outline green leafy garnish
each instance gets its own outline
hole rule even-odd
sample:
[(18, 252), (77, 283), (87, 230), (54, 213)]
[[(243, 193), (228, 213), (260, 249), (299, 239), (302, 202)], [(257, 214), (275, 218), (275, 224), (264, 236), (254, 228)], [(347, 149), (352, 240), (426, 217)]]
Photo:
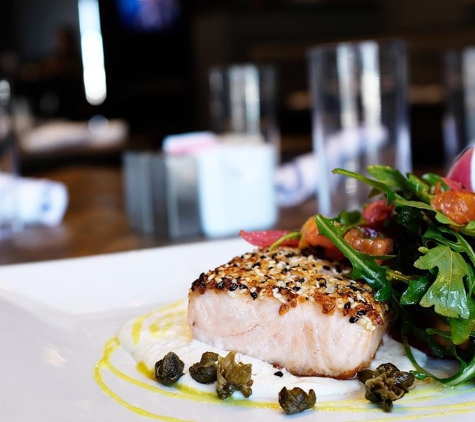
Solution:
[(448, 317), (460, 317), (466, 319), (469, 317), (469, 311), (467, 305), (467, 296), (465, 291), (463, 279), (468, 273), (468, 265), (459, 253), (452, 251), (448, 246), (438, 246), (431, 249), (414, 263), (415, 267), (420, 269), (431, 270), (438, 268), (437, 274), (433, 282), (419, 302), (421, 306), (425, 307), (434, 306), (436, 313)]
[[(395, 244), (394, 255), (381, 257), (366, 255), (356, 250), (345, 241), (344, 237), (348, 230), (361, 224), (361, 215), (343, 210), (337, 218), (328, 218), (321, 215), (314, 216), (319, 232), (333, 242), (352, 264), (352, 277), (367, 282), (375, 292), (376, 300), (390, 302), (397, 314), (396, 325), (400, 328), (407, 355), (417, 369), (414, 373), (418, 379), (430, 378), (447, 385), (455, 385), (474, 379), (475, 373), (475, 220), (463, 225), (457, 224), (447, 216), (431, 207), (431, 199), (440, 187), (443, 191), (450, 189), (441, 176), (430, 173), (418, 177), (412, 174), (405, 175), (387, 166), (376, 165), (367, 167), (368, 176), (341, 169), (334, 169), (334, 173), (353, 178), (372, 187), (370, 197), (380, 196), (385, 199), (388, 205), (394, 205), (394, 211), (387, 228)], [(451, 357), (460, 363), (458, 372), (446, 378), (437, 377), (420, 366), (415, 359), (409, 346), (412, 340), (436, 357)]]

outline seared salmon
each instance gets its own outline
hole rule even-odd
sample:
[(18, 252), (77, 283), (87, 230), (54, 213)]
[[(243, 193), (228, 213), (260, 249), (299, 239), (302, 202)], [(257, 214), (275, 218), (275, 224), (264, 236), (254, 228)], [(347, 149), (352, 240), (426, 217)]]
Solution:
[(274, 250), (259, 249), (234, 258), (226, 264), (202, 274), (193, 282), (189, 293), (188, 316), (190, 329), (194, 338), (208, 344), (227, 350), (233, 350), (262, 360), (300, 376), (322, 376), (343, 379), (353, 378), (358, 371), (369, 366), (379, 346), (387, 325), (388, 305), (374, 300), (374, 293), (368, 284), (350, 279), (351, 268), (340, 262), (324, 260), (294, 248), (282, 247)]

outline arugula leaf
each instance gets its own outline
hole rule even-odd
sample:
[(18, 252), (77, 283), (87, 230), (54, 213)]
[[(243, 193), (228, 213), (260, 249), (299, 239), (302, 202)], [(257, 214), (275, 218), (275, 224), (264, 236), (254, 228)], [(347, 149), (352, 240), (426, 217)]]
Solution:
[[(475, 287), (475, 273), (474, 269), (475, 265), (475, 253), (469, 242), (461, 235), (457, 232), (444, 226), (435, 227), (434, 225), (429, 225), (426, 231), (423, 235), (423, 240), (427, 243), (428, 240), (435, 240), (438, 244), (447, 246), (457, 252), (466, 254), (472, 265), (467, 266), (467, 270), (468, 272), (466, 280), (468, 290), (468, 294), (470, 297)], [(449, 237), (456, 238), (452, 241)]]
[(439, 269), (435, 280), (420, 301), (420, 305), (424, 307), (429, 307), (434, 306), (434, 311), (441, 315), (454, 318), (459, 317), (466, 319), (470, 316), (463, 278), (468, 275), (469, 272), (467, 264), (460, 253), (452, 251), (448, 246), (437, 246), (429, 250), (426, 254), (418, 259), (414, 264), (415, 268), (430, 270), (437, 268)]
[(402, 295), (400, 299), (401, 305), (409, 305), (418, 304), (427, 291), (431, 282), (426, 275), (419, 278), (411, 280), (407, 288)]
[(408, 200), (401, 197), (397, 197), (395, 200), (396, 206), (403, 206), (408, 207), (435, 212), (434, 208), (431, 206), (422, 201)]
[(382, 165), (370, 165), (366, 168), (369, 175), (370, 175), (380, 182), (381, 182), (395, 190), (403, 191), (408, 189), (408, 183), (406, 179), (399, 170), (394, 169), (388, 166)]
[(429, 204), (432, 195), (429, 192), (430, 186), (425, 182), (414, 175), (410, 174), (408, 176), (408, 182), (409, 188), (414, 195), (425, 203)]
[(293, 231), (283, 236), (276, 241), (271, 245), (269, 249), (272, 250), (276, 249), (278, 247), (287, 240), (294, 239), (300, 239), (301, 235), (300, 231)]
[(391, 185), (371, 179), (360, 174), (354, 172), (339, 168), (333, 170), (333, 173), (347, 176), (352, 177), (362, 182), (367, 184), (376, 190), (386, 195), (388, 203), (392, 203), (397, 193), (392, 189)]
[(345, 210), (342, 210), (339, 214), (337, 218), (338, 222), (345, 226), (352, 226), (360, 224), (362, 220), (361, 212), (357, 211), (351, 211), (349, 212)]
[(450, 219), (450, 218), (439, 212), (436, 212), (436, 217), (437, 221), (452, 228), (456, 228), (459, 232), (472, 237), (475, 237), (475, 221), (472, 221), (468, 223), (468, 224), (464, 226), (456, 223)]
[(448, 322), (451, 328), (452, 338), (453, 343), (457, 345), (462, 344), (468, 340), (472, 334), (475, 328), (475, 301), (473, 297), (468, 297), (468, 307), (470, 314), (470, 319), (448, 318)]
[(421, 176), (421, 177), (424, 181), (428, 183), (431, 187), (435, 186), (438, 183), (443, 183), (442, 177), (440, 175), (432, 173), (426, 173)]

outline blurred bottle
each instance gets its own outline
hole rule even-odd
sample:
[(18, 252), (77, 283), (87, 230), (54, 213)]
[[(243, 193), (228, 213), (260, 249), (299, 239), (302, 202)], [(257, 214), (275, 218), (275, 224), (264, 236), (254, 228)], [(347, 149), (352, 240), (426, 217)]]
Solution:
[(16, 141), (13, 130), (11, 110), (12, 89), (10, 81), (0, 73), (0, 239), (7, 238), (12, 234), (22, 229), (23, 225), (19, 217), (17, 192), (16, 185), (19, 173), (19, 159)]

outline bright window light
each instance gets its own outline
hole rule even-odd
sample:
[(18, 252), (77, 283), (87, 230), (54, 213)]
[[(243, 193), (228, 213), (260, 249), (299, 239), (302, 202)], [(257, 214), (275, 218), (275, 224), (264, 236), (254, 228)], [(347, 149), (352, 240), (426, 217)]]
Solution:
[(79, 21), (81, 42), (81, 50), (83, 65), (83, 76), (86, 98), (91, 105), (99, 105), (105, 101), (107, 95), (106, 80), (106, 76), (104, 64), (104, 57), (98, 0), (78, 0)]

